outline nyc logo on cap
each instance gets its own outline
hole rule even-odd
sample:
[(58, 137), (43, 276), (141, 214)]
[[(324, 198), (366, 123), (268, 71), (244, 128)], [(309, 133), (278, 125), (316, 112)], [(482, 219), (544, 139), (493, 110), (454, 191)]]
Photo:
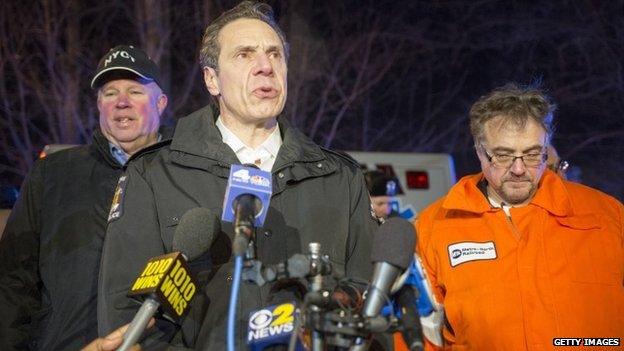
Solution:
[(113, 52), (105, 59), (104, 63), (104, 67), (106, 67), (119, 57), (133, 61), (131, 62), (136, 62), (136, 59), (126, 51), (124, 50), (118, 50)]

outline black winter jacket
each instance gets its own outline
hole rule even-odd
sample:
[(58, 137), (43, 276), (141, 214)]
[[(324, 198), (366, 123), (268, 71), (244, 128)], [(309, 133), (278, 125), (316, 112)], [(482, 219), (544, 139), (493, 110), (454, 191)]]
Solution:
[(20, 196), (12, 211), (0, 243), (0, 350), (78, 350), (97, 336), (96, 317), (98, 268), (108, 212), (116, 184), (122, 168), (110, 154), (108, 142), (98, 129), (94, 134), (92, 144), (57, 152), (37, 161), (23, 185)]
[[(212, 209), (220, 217), (230, 166), (240, 163), (232, 150), (224, 143), (215, 123), (215, 114), (211, 107), (206, 107), (178, 121), (173, 141), (157, 150), (147, 151), (130, 163), (120, 205), (120, 217), (110, 222), (104, 247), (100, 277), (98, 305), (98, 322), (102, 335), (131, 320), (139, 306), (125, 296), (131, 284), (150, 257), (157, 256), (170, 251), (174, 232), (180, 218), (190, 209), (200, 207)], [(370, 260), (372, 233), (376, 225), (370, 214), (370, 204), (363, 177), (357, 164), (344, 156), (321, 148), (295, 129), (278, 119), (283, 141), (273, 168), (273, 193), (264, 227), (256, 229), (257, 257), (265, 264), (279, 263), (297, 253), (306, 253), (309, 242), (320, 242), (323, 253), (330, 256), (335, 271), (348, 276), (368, 279), (372, 271)], [(225, 350), (226, 319), (233, 266), (231, 258), (232, 225), (222, 222), (222, 231), (201, 262), (192, 262), (200, 277), (200, 285), (205, 287), (203, 296), (197, 296), (191, 304), (190, 313), (182, 324), (182, 333), (177, 333), (178, 328), (163, 320), (157, 321), (158, 332), (143, 345), (149, 347), (155, 339), (177, 345), (209, 350)], [(290, 293), (281, 291), (273, 284), (258, 287), (249, 283), (241, 283), (237, 314), (237, 350), (246, 349), (247, 321), (250, 311), (293, 298)]]

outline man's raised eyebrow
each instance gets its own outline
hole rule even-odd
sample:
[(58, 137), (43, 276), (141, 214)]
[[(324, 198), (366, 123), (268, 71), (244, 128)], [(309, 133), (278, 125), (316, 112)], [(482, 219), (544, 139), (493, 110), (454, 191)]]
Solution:
[[(535, 151), (544, 149), (544, 145), (538, 144), (536, 144), (522, 150), (522, 153), (526, 153), (530, 151)], [(504, 152), (513, 153), (515, 150), (511, 148), (505, 147), (499, 146), (501, 147), (496, 147), (492, 149), (492, 152)]]
[(246, 45), (235, 46), (234, 52), (249, 52), (256, 51), (258, 47), (256, 44), (256, 46)]
[(266, 52), (281, 52), (281, 47), (276, 45), (272, 45), (267, 48)]
[(492, 152), (502, 152), (513, 153), (515, 150), (511, 148), (500, 146), (499, 146), (491, 149)]
[(534, 145), (529, 147), (521, 151), (524, 153), (530, 152), (531, 151), (535, 151), (542, 150), (546, 147), (544, 145), (540, 144), (536, 144)]

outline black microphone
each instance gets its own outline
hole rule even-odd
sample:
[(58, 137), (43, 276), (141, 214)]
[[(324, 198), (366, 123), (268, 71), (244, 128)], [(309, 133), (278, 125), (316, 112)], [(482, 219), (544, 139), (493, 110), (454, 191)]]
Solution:
[(235, 236), (233, 244), (233, 252), (235, 256), (243, 255), (247, 249), (249, 241), (253, 234), (255, 216), (259, 213), (262, 208), (262, 204), (259, 198), (252, 194), (245, 193), (238, 196), (234, 201), (233, 205), (235, 213), (234, 226)]
[(220, 229), (218, 218), (213, 212), (205, 208), (195, 208), (186, 212), (182, 217), (173, 237), (172, 248), (177, 251), (150, 259), (132, 286), (128, 294), (129, 297), (146, 296), (144, 301), (124, 335), (124, 341), (117, 351), (126, 351), (138, 342), (148, 323), (160, 307), (174, 320), (179, 321), (188, 311), (188, 307), (197, 290), (194, 279), (187, 265), (187, 259), (192, 260), (200, 256), (210, 248)]
[(343, 281), (329, 291), (325, 290), (314, 292), (309, 292), (305, 295), (304, 302), (307, 304), (317, 306), (325, 310), (334, 310), (336, 309), (354, 311), (360, 311), (364, 303), (363, 296), (364, 287), (358, 284), (346, 281)]
[(202, 207), (198, 207), (189, 210), (182, 216), (174, 234), (172, 242), (172, 251), (178, 251), (183, 253), (186, 257), (188, 261), (192, 261), (205, 253), (212, 245), (218, 236), (221, 229), (220, 221), (217, 215), (209, 209)]
[(394, 296), (394, 299), (399, 306), (401, 311), (402, 333), (403, 338), (410, 351), (419, 351), (423, 350), (422, 329), (420, 317), (416, 303), (419, 294), (417, 288), (411, 285), (403, 285)]
[(226, 189), (223, 207), (222, 220), (234, 223), (234, 228), (235, 236), (232, 248), (234, 256), (243, 256), (246, 252), (253, 234), (253, 229), (262, 225), (266, 216), (269, 206), (272, 189), (272, 177), (270, 172), (263, 171), (259, 169), (254, 165), (232, 165)]
[(329, 275), (332, 271), (332, 266), (328, 257), (319, 256), (315, 261), (309, 255), (299, 254), (295, 254), (288, 259), (279, 263), (270, 265), (265, 265), (261, 262), (256, 260), (249, 262), (242, 274), (242, 279), (248, 282), (252, 282), (260, 286), (270, 282), (291, 279), (308, 278), (312, 275)]
[[(389, 295), (392, 285), (399, 275), (407, 269), (413, 257), (416, 237), (416, 235), (413, 225), (409, 222), (401, 218), (394, 217), (389, 219), (380, 226), (374, 238), (371, 260), (374, 264), (374, 271), (362, 311), (363, 317), (374, 317), (378, 315), (385, 303), (389, 301)], [(352, 347), (351, 350), (365, 350), (369, 347), (368, 343), (358, 339), (361, 343)]]

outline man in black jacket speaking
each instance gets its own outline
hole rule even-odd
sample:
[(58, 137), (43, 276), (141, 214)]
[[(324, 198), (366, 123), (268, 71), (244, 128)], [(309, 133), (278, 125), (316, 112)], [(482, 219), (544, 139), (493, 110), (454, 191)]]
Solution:
[(117, 46), (109, 51), (101, 60), (91, 85), (97, 92), (100, 128), (94, 131), (92, 143), (57, 152), (37, 161), (23, 185), (0, 242), (0, 350), (77, 350), (97, 337), (97, 284), (100, 255), (115, 187), (127, 158), (140, 149), (157, 141), (160, 118), (167, 104), (167, 96), (161, 91), (158, 66), (142, 51), (130, 46)]
[[(273, 192), (263, 228), (256, 228), (255, 239), (258, 259), (266, 264), (274, 264), (285, 260), (296, 253), (305, 253), (310, 242), (320, 242), (323, 253), (329, 255), (337, 274), (368, 279), (373, 268), (370, 262), (371, 236), (376, 224), (370, 213), (370, 203), (362, 174), (357, 163), (345, 156), (318, 146), (280, 117), (287, 97), (287, 69), (288, 47), (282, 32), (273, 19), (269, 5), (245, 1), (224, 14), (208, 26), (203, 37), (200, 58), (206, 86), (217, 106), (207, 106), (179, 120), (171, 143), (158, 149), (145, 152), (130, 164), (119, 207), (123, 209), (109, 223), (101, 267), (98, 312), (101, 336), (131, 320), (139, 306), (126, 297), (130, 284), (150, 257), (161, 255), (171, 250), (172, 238), (181, 217), (190, 209), (202, 206), (220, 214), (231, 164), (251, 163), (272, 174)], [(179, 332), (176, 326), (159, 319), (156, 324), (160, 332), (143, 343), (148, 346), (159, 337), (161, 342), (209, 350), (225, 350), (226, 316), (231, 285), (233, 228), (229, 223), (222, 223), (222, 230), (201, 262), (191, 262), (205, 279), (201, 282), (203, 295), (195, 298)], [(270, 284), (260, 287), (242, 282), (237, 313), (237, 349), (244, 350), (245, 333), (249, 312), (294, 297)]]

